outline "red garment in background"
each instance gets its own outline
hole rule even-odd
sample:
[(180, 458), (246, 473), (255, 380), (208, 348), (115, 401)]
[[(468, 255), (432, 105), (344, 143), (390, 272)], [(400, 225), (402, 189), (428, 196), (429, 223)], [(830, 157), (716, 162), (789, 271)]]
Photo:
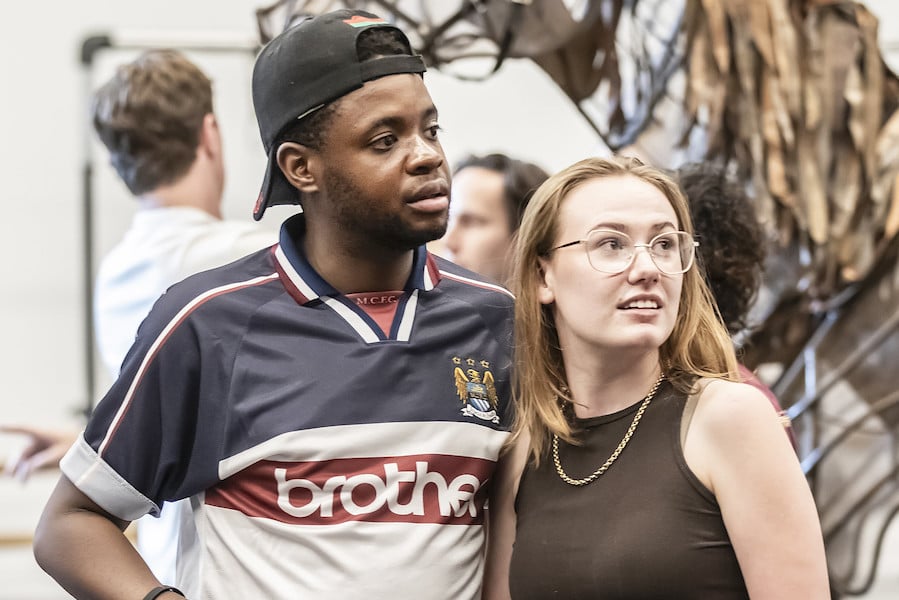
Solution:
[(771, 389), (758, 378), (756, 374), (743, 365), (739, 363), (738, 370), (744, 382), (760, 390), (771, 402), (781, 419), (783, 425), (794, 450), (798, 452), (798, 448), (794, 433), (789, 418)]

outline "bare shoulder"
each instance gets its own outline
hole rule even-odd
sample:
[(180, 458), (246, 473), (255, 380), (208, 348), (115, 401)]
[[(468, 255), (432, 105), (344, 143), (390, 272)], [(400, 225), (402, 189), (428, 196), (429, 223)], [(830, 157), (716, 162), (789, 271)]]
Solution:
[(735, 473), (746, 473), (752, 464), (758, 466), (786, 462), (797, 462), (788, 438), (784, 433), (779, 416), (768, 399), (758, 390), (751, 385), (721, 380), (703, 380), (699, 397), (683, 450), (688, 465), (707, 488), (715, 492), (722, 480)]
[(703, 379), (699, 383), (701, 390), (694, 417), (694, 425), (700, 427), (708, 433), (744, 437), (750, 433), (754, 426), (782, 429), (778, 415), (768, 398), (758, 389), (748, 384), (715, 379)]

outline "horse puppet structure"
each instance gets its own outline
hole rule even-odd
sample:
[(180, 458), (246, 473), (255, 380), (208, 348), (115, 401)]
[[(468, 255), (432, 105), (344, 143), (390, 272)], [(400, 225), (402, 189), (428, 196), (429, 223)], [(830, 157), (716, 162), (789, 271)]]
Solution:
[(531, 59), (549, 75), (611, 151), (638, 154), (660, 167), (674, 168), (687, 159), (722, 163), (748, 187), (756, 212), (770, 231), (769, 266), (754, 312), (756, 325), (742, 337), (744, 363), (766, 375), (794, 423), (800, 442), (800, 459), (814, 491), (821, 516), (835, 592), (862, 595), (875, 579), (883, 534), (899, 510), (899, 244), (899, 80), (885, 64), (878, 45), (876, 18), (861, 3), (835, 0), (343, 0), (283, 0), (256, 12), (262, 42), (302, 17), (344, 7), (368, 9), (400, 24), (431, 67), (466, 79), (486, 79), (508, 59)]

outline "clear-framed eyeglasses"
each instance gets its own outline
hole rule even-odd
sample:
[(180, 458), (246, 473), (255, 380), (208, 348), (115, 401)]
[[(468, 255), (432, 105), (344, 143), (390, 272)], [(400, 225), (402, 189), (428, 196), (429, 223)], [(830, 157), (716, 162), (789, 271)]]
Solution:
[(689, 233), (681, 231), (664, 232), (655, 236), (647, 243), (635, 243), (629, 235), (619, 231), (603, 229), (597, 229), (589, 232), (586, 239), (572, 241), (552, 248), (550, 252), (577, 245), (584, 246), (590, 266), (597, 271), (609, 274), (617, 274), (623, 272), (633, 263), (638, 248), (645, 248), (656, 267), (664, 274), (675, 275), (684, 273), (692, 267), (695, 257), (695, 250), (699, 245)]

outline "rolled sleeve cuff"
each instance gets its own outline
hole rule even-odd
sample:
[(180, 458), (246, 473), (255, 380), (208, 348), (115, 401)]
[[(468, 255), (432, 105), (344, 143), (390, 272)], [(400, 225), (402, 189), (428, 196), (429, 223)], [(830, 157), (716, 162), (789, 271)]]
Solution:
[(96, 453), (85, 440), (81, 435), (67, 452), (59, 464), (63, 473), (76, 487), (107, 512), (123, 520), (132, 521), (148, 513), (158, 516), (159, 507), (131, 485)]

